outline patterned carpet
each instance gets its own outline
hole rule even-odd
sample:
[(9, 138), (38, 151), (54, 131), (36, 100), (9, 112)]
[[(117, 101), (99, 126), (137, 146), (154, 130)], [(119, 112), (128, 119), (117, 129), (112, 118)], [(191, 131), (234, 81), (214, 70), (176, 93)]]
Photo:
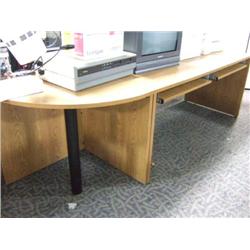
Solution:
[[(156, 124), (153, 156), (155, 165), (152, 170), (151, 182), (147, 185), (143, 185), (124, 175), (101, 160), (87, 152), (81, 152), (82, 171), (84, 180), (83, 194), (72, 196), (70, 191), (67, 161), (63, 160), (47, 168), (8, 186), (2, 184), (2, 217), (250, 217), (250, 95), (250, 91), (245, 91), (244, 97), (239, 117), (237, 119), (184, 102), (170, 107), (163, 105), (158, 107)], [(69, 209), (68, 203), (77, 203), (76, 209)]]

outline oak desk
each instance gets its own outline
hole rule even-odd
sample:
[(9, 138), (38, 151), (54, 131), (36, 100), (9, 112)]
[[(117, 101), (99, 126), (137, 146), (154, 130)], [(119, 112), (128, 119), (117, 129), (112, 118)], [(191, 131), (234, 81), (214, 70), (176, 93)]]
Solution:
[[(249, 55), (227, 55), (223, 53), (216, 53), (210, 55), (182, 61), (179, 66), (157, 70), (139, 75), (133, 75), (92, 88), (78, 92), (73, 92), (49, 83), (44, 83), (44, 92), (33, 95), (6, 101), (2, 106), (2, 170), (6, 183), (10, 183), (49, 165), (67, 156), (69, 151), (69, 158), (71, 173), (72, 189), (75, 194), (81, 192), (81, 183), (79, 153), (79, 149), (86, 149), (142, 183), (147, 183), (150, 178), (153, 144), (156, 104), (157, 102), (162, 103), (178, 96), (185, 95), (185, 100), (205, 106), (237, 117), (239, 111), (249, 66)], [(67, 151), (67, 141), (69, 146)]]

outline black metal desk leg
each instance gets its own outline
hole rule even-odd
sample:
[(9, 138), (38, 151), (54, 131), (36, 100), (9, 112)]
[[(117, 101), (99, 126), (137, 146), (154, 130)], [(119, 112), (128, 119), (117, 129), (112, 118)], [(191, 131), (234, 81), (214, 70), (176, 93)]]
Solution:
[(73, 109), (69, 110), (64, 110), (66, 127), (67, 144), (68, 152), (68, 158), (70, 171), (71, 183), (72, 193), (74, 194), (78, 194), (82, 192), (82, 185), (81, 174), (79, 145), (78, 136), (77, 114), (77, 111)]

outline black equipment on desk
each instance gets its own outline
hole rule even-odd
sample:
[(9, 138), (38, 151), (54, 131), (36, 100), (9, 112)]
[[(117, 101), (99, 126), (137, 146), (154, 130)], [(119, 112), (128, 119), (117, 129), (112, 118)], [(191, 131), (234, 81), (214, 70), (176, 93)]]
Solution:
[(140, 73), (161, 68), (166, 67), (174, 66), (179, 64), (180, 57), (180, 53), (182, 37), (182, 32), (178, 31), (161, 31), (157, 32), (151, 31), (144, 31), (142, 32), (124, 32), (124, 51), (135, 53), (137, 56), (135, 73)]

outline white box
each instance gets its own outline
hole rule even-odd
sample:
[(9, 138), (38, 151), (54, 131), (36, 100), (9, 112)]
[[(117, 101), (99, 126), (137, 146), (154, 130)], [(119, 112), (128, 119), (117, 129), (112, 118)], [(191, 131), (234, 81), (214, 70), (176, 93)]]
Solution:
[(109, 31), (105, 32), (88, 33), (84, 32), (74, 32), (74, 36), (75, 52), (77, 55), (89, 58), (104, 56), (110, 53), (116, 52), (123, 51), (123, 32), (115, 31)]

